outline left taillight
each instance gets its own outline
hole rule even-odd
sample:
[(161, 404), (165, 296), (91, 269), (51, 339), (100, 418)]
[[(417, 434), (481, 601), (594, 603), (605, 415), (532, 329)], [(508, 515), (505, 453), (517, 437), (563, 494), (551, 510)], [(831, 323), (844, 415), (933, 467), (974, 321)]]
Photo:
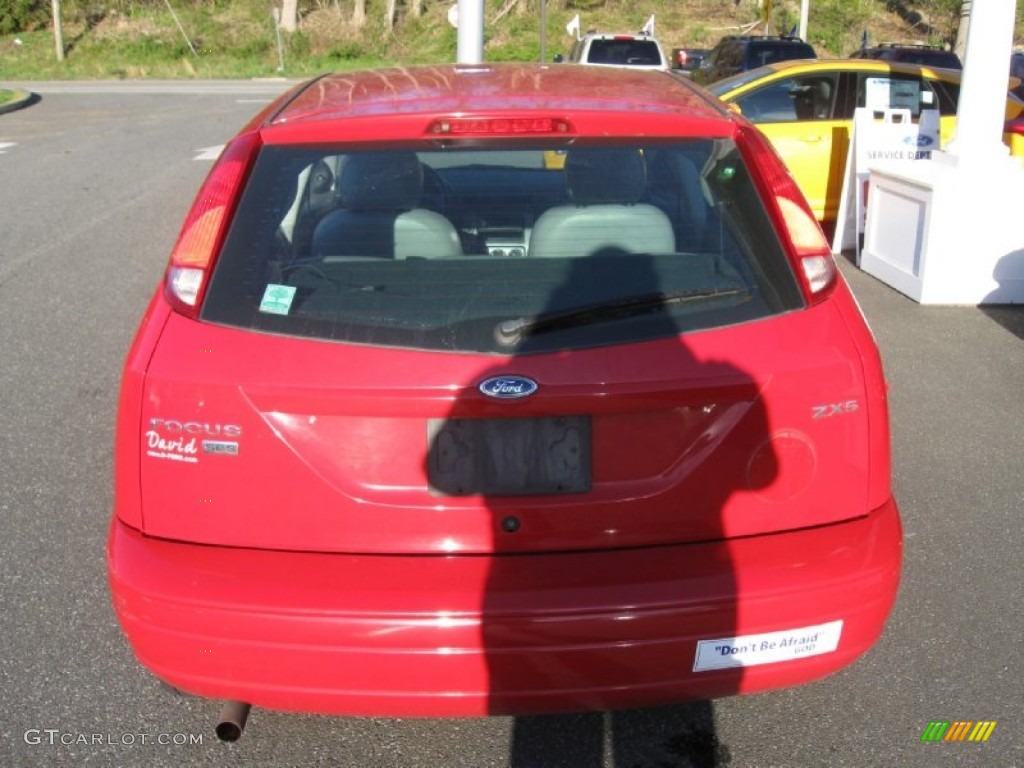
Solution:
[(784, 236), (785, 246), (800, 280), (807, 300), (812, 305), (824, 300), (835, 286), (838, 272), (829, 243), (794, 179), (767, 139), (759, 130), (751, 126), (741, 128), (741, 142), (752, 154), (751, 158), (759, 170), (759, 176), (768, 199), (768, 207), (777, 228)]
[(186, 218), (171, 255), (164, 282), (166, 297), (177, 312), (193, 317), (197, 314), (214, 260), (220, 248), (250, 169), (261, 145), (259, 134), (254, 132), (237, 137), (226, 146), (200, 189)]

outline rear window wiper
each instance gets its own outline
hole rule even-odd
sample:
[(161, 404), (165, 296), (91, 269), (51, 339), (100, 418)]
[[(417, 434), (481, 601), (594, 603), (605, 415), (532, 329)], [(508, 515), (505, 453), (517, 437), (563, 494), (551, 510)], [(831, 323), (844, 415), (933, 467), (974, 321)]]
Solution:
[(638, 315), (650, 311), (656, 311), (693, 302), (728, 297), (749, 297), (750, 293), (747, 288), (703, 288), (676, 292), (658, 292), (638, 295), (612, 301), (604, 301), (588, 305), (502, 321), (495, 326), (494, 335), (500, 345), (509, 346), (516, 344), (525, 336)]

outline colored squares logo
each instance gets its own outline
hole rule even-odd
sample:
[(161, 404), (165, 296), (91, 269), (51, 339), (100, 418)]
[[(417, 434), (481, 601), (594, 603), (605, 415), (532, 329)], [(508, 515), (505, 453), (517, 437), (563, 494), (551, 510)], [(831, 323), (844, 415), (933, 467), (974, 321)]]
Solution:
[(996, 721), (932, 721), (927, 726), (919, 739), (924, 742), (953, 741), (960, 742), (964, 741), (979, 742), (987, 741), (991, 735), (996, 725)]

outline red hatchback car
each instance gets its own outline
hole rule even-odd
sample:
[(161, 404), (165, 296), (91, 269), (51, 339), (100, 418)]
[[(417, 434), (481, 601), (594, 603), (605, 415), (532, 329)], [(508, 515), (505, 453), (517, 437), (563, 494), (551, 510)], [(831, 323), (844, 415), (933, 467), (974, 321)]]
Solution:
[(117, 425), (115, 509), (107, 549), (115, 612), (140, 662), (168, 684), (200, 696), (275, 709), (353, 715), (452, 716), (610, 709), (758, 691), (812, 681), (850, 664), (877, 641), (896, 597), (901, 563), (901, 524), (891, 488), (886, 386), (875, 342), (803, 197), (770, 145), (753, 126), (682, 77), (623, 69), (508, 64), (397, 69), (325, 76), (298, 87), (259, 114), (227, 145), (197, 197), (125, 362)]

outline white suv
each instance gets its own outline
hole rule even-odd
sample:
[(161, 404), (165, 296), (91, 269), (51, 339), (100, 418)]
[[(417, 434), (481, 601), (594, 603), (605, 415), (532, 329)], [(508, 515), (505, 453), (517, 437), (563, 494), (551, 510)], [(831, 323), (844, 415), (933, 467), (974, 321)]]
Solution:
[[(651, 35), (626, 33), (603, 33), (589, 32), (580, 39), (575, 41), (566, 61), (570, 63), (601, 66), (626, 67), (638, 69), (663, 70), (669, 69), (669, 62), (657, 40)], [(555, 61), (561, 60), (558, 56)]]

